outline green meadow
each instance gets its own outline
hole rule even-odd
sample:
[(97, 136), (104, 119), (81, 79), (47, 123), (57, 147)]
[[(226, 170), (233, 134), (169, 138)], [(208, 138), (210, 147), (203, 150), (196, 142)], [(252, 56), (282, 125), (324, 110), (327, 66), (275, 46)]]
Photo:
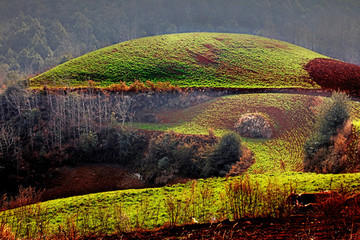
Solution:
[(101, 49), (71, 60), (31, 79), (30, 86), (34, 88), (40, 87), (45, 85), (49, 87), (87, 87), (89, 80), (94, 81), (96, 86), (103, 87), (116, 83), (123, 82), (129, 84), (135, 80), (158, 82), (169, 82), (180, 87), (209, 87), (232, 88), (292, 88), (319, 89), (318, 85), (312, 81), (304, 66), (311, 60), (315, 58), (324, 58), (325, 56), (295, 45), (280, 41), (256, 36), (241, 34), (209, 33), (184, 33), (142, 38), (121, 43)]
[[(18, 237), (29, 236), (49, 235), (61, 231), (70, 231), (71, 229), (83, 234), (94, 232), (99, 233), (112, 233), (142, 229), (152, 229), (166, 225), (191, 223), (193, 216), (198, 222), (220, 221), (226, 219), (234, 220), (228, 191), (231, 182), (239, 181), (240, 177), (233, 178), (214, 178), (194, 180), (184, 184), (180, 184), (158, 188), (116, 191), (99, 193), (54, 200), (6, 211), (0, 213), (0, 222), (6, 223)], [(316, 192), (329, 190), (356, 191), (360, 190), (360, 174), (322, 174), (289, 172), (278, 174), (252, 174), (248, 176), (254, 190), (259, 189), (263, 194), (256, 206), (259, 215), (263, 214), (272, 216), (277, 212), (276, 208), (269, 212), (269, 204), (280, 204), (285, 201), (287, 196), (291, 191), (300, 192)], [(256, 212), (246, 212), (250, 215)]]

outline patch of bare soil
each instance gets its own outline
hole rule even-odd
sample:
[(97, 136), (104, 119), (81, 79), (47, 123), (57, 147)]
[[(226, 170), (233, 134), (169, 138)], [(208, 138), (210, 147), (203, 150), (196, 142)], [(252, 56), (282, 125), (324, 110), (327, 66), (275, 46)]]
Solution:
[(204, 46), (209, 50), (201, 54), (199, 53), (194, 52), (188, 49), (186, 49), (188, 53), (196, 59), (199, 64), (210, 65), (214, 65), (218, 64), (217, 59), (217, 55), (220, 51), (212, 46), (208, 44), (208, 45)]
[(103, 164), (101, 165), (87, 165), (75, 167), (64, 167), (57, 169), (52, 178), (45, 183), (46, 189), (45, 193), (43, 195), (44, 200), (53, 199), (71, 196), (100, 192), (134, 188), (142, 188), (146, 187), (145, 182), (137, 175), (117, 165), (107, 165)]
[(360, 66), (358, 65), (347, 63), (332, 59), (317, 58), (309, 62), (305, 67), (305, 68), (309, 73), (313, 80), (317, 83), (322, 87), (326, 89), (338, 90), (347, 91), (352, 94), (360, 95)]

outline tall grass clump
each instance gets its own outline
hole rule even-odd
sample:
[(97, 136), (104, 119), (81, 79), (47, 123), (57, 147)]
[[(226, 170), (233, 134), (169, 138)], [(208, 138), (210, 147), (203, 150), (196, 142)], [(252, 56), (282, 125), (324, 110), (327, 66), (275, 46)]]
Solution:
[(285, 216), (291, 212), (291, 206), (287, 203), (287, 199), (291, 192), (293, 192), (293, 188), (289, 185), (282, 185), (269, 181), (265, 187), (260, 185), (260, 183), (251, 179), (249, 175), (244, 175), (225, 184), (226, 199), (226, 203), (228, 206), (230, 215), (232, 219), (237, 220), (244, 218), (269, 217), (276, 218), (280, 218)]
[(0, 223), (0, 239), (5, 240), (14, 240), (16, 239), (14, 234), (12, 233), (11, 229), (8, 225), (4, 223)]
[(36, 190), (36, 188), (30, 186), (30, 187), (25, 188), (21, 186), (20, 185), (17, 195), (13, 196), (9, 196), (5, 193), (4, 195), (0, 197), (0, 210), (6, 210), (24, 206), (40, 202), (44, 191), (42, 190)]

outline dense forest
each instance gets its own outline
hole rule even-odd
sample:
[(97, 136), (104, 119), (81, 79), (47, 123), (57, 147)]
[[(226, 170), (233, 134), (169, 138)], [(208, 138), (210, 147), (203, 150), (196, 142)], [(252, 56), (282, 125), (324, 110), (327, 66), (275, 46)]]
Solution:
[(186, 0), (180, 1), (158, 0), (144, 0), (120, 1), (108, 0), (99, 1), (91, 0), (84, 1), (68, 0), (2, 0), (0, 6), (0, 86), (8, 85), (17, 79), (39, 73), (61, 63), (90, 51), (120, 42), (140, 37), (157, 35), (161, 34), (199, 31), (245, 33), (268, 37), (286, 41), (308, 48), (331, 57), (356, 64), (360, 63), (360, 53), (355, 50), (360, 48), (360, 29), (359, 22), (360, 2), (351, 0), (342, 1), (338, 0), (320, 0), (316, 1), (300, 0), (283, 1), (279, 0), (224, 0)]

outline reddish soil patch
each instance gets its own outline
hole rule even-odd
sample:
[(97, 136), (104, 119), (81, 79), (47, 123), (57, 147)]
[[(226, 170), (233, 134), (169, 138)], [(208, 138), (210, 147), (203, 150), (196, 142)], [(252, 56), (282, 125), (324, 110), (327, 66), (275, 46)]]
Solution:
[(43, 196), (44, 200), (53, 199), (71, 196), (80, 195), (98, 192), (117, 190), (133, 188), (142, 188), (146, 187), (145, 182), (129, 171), (117, 165), (84, 165), (86, 166), (72, 167), (63, 167), (57, 170), (53, 178), (49, 180), (45, 183), (47, 189)]
[(276, 48), (289, 49), (288, 46), (278, 43), (266, 41), (263, 41), (263, 42), (265, 45), (266, 43), (265, 48)]
[(225, 38), (215, 38), (216, 40), (222, 42), (220, 41), (224, 41)]
[(317, 83), (322, 87), (326, 89), (339, 90), (346, 91), (352, 94), (360, 95), (360, 66), (358, 65), (346, 63), (337, 60), (329, 59), (318, 58), (309, 62), (305, 67), (305, 68), (309, 73), (313, 80)]
[(199, 63), (206, 64), (216, 64), (218, 63), (214, 60), (207, 57), (203, 55), (197, 54), (195, 54), (195, 57)]
[(217, 72), (218, 73), (216, 73), (218, 77), (225, 75), (230, 78), (231, 76), (238, 75), (246, 74), (250, 72), (251, 73), (257, 74), (257, 72), (253, 70), (249, 69), (243, 69), (239, 67), (229, 66), (222, 64), (222, 65), (218, 67)]
[(218, 64), (216, 60), (216, 52), (218, 52), (218, 50), (213, 48), (211, 45), (207, 45), (208, 51), (202, 54), (197, 53), (192, 51), (188, 49), (186, 49), (189, 54), (194, 58), (201, 64), (209, 65), (214, 64)]
[(210, 44), (204, 44), (203, 46), (209, 49), (213, 49), (213, 46)]

